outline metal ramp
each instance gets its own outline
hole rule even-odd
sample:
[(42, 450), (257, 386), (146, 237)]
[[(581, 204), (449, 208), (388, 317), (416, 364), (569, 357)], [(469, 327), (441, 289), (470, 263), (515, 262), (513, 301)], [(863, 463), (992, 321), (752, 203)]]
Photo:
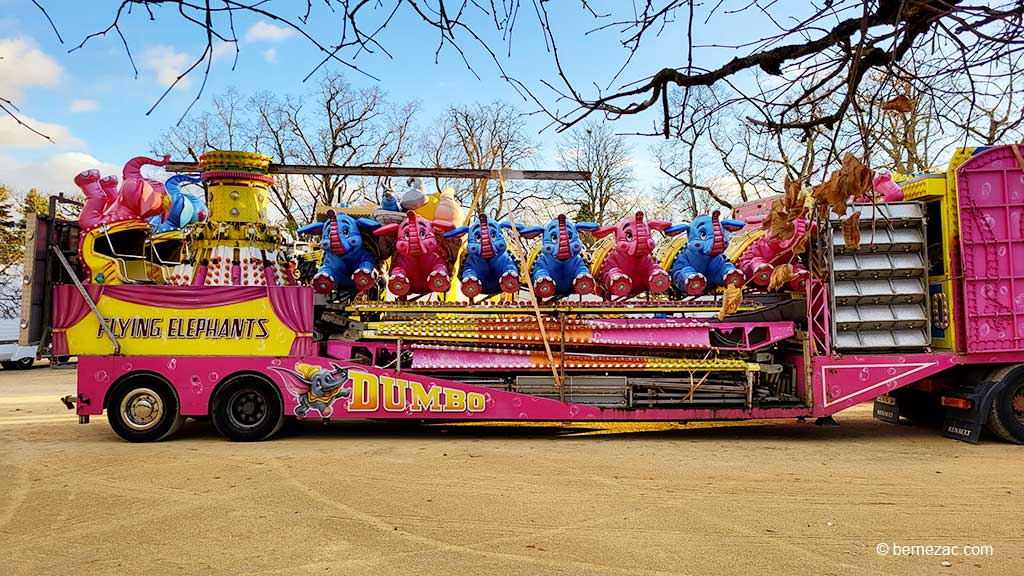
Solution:
[[(925, 208), (919, 201), (875, 204), (852, 204), (842, 218), (830, 213), (828, 234), (831, 288), (832, 344), (836, 350), (894, 349), (919, 349), (928, 347), (931, 342), (929, 320)], [(843, 237), (842, 222), (855, 212), (860, 214), (859, 227), (861, 243), (859, 248), (847, 248)]]

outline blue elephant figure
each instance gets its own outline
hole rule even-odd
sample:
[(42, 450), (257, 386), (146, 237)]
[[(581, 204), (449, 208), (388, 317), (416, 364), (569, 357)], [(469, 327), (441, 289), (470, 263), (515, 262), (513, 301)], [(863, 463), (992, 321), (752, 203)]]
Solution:
[(512, 227), (508, 222), (497, 223), (481, 213), (476, 221), (469, 225), (454, 229), (444, 234), (444, 238), (449, 238), (468, 235), (466, 254), (462, 262), (460, 273), (461, 291), (466, 296), (472, 298), (482, 293), (493, 294), (500, 292), (515, 293), (520, 290), (519, 268), (517, 263), (508, 252), (507, 245), (503, 230)]
[(202, 198), (182, 192), (180, 188), (181, 184), (201, 184), (201, 178), (185, 175), (173, 175), (164, 184), (170, 204), (165, 215), (152, 216), (149, 220), (153, 228), (154, 234), (177, 231), (192, 223), (206, 220), (208, 210)]
[(542, 227), (538, 226), (518, 229), (522, 238), (530, 238), (543, 234), (541, 249), (530, 271), (531, 278), (537, 295), (545, 298), (575, 294), (585, 295), (593, 293), (596, 288), (596, 282), (590, 271), (587, 263), (582, 256), (582, 245), (579, 238), (579, 231), (593, 231), (599, 228), (598, 224), (590, 222), (573, 223), (568, 221), (563, 213)]
[(745, 280), (745, 275), (723, 256), (730, 237), (728, 232), (739, 230), (745, 226), (745, 222), (731, 219), (719, 220), (719, 211), (715, 211), (710, 215), (701, 215), (691, 222), (674, 225), (664, 231), (670, 237), (687, 231), (687, 245), (678, 253), (669, 270), (675, 288), (690, 295), (700, 295), (706, 290), (721, 286), (732, 286), (741, 287)]
[(298, 229), (297, 234), (312, 234), (321, 236), (320, 244), (324, 254), (322, 263), (314, 277), (312, 284), (315, 292), (328, 295), (336, 290), (357, 290), (363, 293), (375, 284), (374, 274), (377, 269), (377, 260), (364, 244), (361, 229), (372, 230), (380, 226), (379, 222), (366, 218), (354, 218), (349, 215), (328, 211), (326, 221), (309, 224)]

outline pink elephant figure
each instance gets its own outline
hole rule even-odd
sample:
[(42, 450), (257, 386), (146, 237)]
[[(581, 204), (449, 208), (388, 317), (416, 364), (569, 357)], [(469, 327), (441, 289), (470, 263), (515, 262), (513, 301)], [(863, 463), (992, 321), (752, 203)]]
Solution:
[(616, 225), (604, 226), (592, 232), (595, 237), (603, 237), (615, 233), (615, 245), (607, 255), (595, 273), (603, 290), (617, 297), (629, 297), (648, 291), (661, 294), (671, 287), (671, 277), (655, 260), (653, 254), (655, 243), (651, 233), (651, 228), (662, 231), (671, 226), (671, 222), (658, 220), (645, 221), (643, 211), (638, 211), (634, 216), (625, 218)]
[(376, 236), (397, 236), (396, 253), (393, 257), (389, 273), (388, 290), (400, 297), (410, 293), (446, 292), (451, 286), (450, 265), (435, 235), (435, 231), (447, 232), (455, 228), (452, 223), (440, 220), (432, 221), (422, 217), (410, 210), (405, 219), (399, 224), (388, 224), (373, 231)]
[(799, 259), (792, 254), (791, 249), (796, 240), (807, 232), (809, 221), (805, 218), (800, 218), (794, 221), (795, 232), (790, 239), (783, 240), (773, 235), (771, 229), (745, 249), (738, 259), (739, 268), (749, 277), (754, 285), (764, 287), (769, 285), (772, 272), (777, 266), (788, 263), (792, 263), (794, 278), (787, 283), (791, 289), (797, 291), (805, 290), (809, 272)]
[(161, 161), (141, 156), (132, 159), (123, 167), (123, 183), (118, 191), (116, 176), (101, 177), (99, 172), (94, 169), (83, 171), (75, 177), (74, 182), (82, 191), (86, 198), (79, 219), (80, 226), (87, 230), (106, 224), (128, 220), (141, 220), (164, 213), (168, 198), (163, 183), (157, 180), (148, 179), (142, 176), (141, 167), (145, 165), (165, 166), (171, 157), (165, 155)]
[(882, 202), (898, 202), (903, 200), (903, 192), (899, 185), (894, 182), (890, 171), (883, 169), (878, 171), (873, 179), (873, 189), (876, 197), (880, 197)]

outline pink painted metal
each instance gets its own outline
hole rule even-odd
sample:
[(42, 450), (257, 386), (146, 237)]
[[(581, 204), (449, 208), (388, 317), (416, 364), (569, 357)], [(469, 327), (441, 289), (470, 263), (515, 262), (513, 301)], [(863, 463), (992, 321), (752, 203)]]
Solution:
[[(286, 414), (293, 415), (300, 404), (300, 395), (281, 370), (303, 363), (326, 369), (342, 368), (348, 371), (350, 381), (342, 387), (352, 391), (350, 395), (338, 397), (329, 413), (331, 419), (364, 418), (560, 421), (576, 420), (613, 421), (733, 420), (767, 418), (794, 418), (812, 415), (809, 409), (802, 407), (775, 408), (649, 409), (610, 409), (571, 403), (530, 395), (491, 389), (433, 377), (393, 371), (326, 358), (174, 357), (104, 357), (82, 357), (79, 364), (79, 400), (76, 404), (78, 415), (100, 415), (103, 411), (104, 399), (113, 384), (127, 374), (139, 371), (154, 373), (169, 380), (177, 392), (181, 414), (185, 416), (200, 416), (208, 414), (210, 399), (218, 384), (233, 375), (244, 373), (262, 374), (275, 383), (281, 392)], [(431, 395), (430, 390), (439, 387), (427, 409), (416, 399)], [(480, 400), (480, 404), (461, 402), (472, 395)], [(319, 419), (320, 413), (310, 410), (305, 417)], [(370, 387), (374, 387), (376, 400), (369, 403)], [(453, 399), (459, 399), (460, 404), (452, 406)]]
[(962, 282), (964, 314), (961, 320), (966, 338), (965, 346), (966, 352), (984, 352), (1002, 350), (1024, 350), (1024, 216), (1024, 167), (1018, 161), (1012, 145), (989, 148), (968, 159), (957, 171), (960, 219), (960, 258), (962, 265)]
[(935, 374), (956, 364), (962, 359), (953, 353), (897, 354), (876, 355), (812, 356), (810, 368), (814, 403), (813, 410), (815, 416), (827, 416), (859, 403), (870, 400), (893, 390)]
[(829, 300), (827, 287), (824, 281), (819, 279), (813, 279), (807, 286), (807, 301), (808, 333), (811, 355), (831, 353), (830, 341)]

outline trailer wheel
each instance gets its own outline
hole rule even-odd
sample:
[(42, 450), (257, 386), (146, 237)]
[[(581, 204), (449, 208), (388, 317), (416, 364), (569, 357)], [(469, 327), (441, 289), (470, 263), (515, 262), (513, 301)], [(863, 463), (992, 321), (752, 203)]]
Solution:
[(277, 388), (262, 378), (252, 375), (239, 375), (229, 379), (219, 386), (213, 400), (211, 414), (215, 428), (224, 436), (233, 441), (246, 442), (267, 440), (279, 431), (285, 420), (282, 401)]
[(107, 414), (110, 427), (122, 438), (130, 442), (151, 442), (163, 439), (174, 433), (185, 419), (179, 413), (178, 401), (169, 384), (153, 374), (139, 374), (126, 378), (112, 390), (107, 401)]
[(994, 398), (989, 419), (989, 427), (992, 432), (1004, 440), (1015, 444), (1024, 444), (1024, 379), (1012, 379), (1008, 378)]

